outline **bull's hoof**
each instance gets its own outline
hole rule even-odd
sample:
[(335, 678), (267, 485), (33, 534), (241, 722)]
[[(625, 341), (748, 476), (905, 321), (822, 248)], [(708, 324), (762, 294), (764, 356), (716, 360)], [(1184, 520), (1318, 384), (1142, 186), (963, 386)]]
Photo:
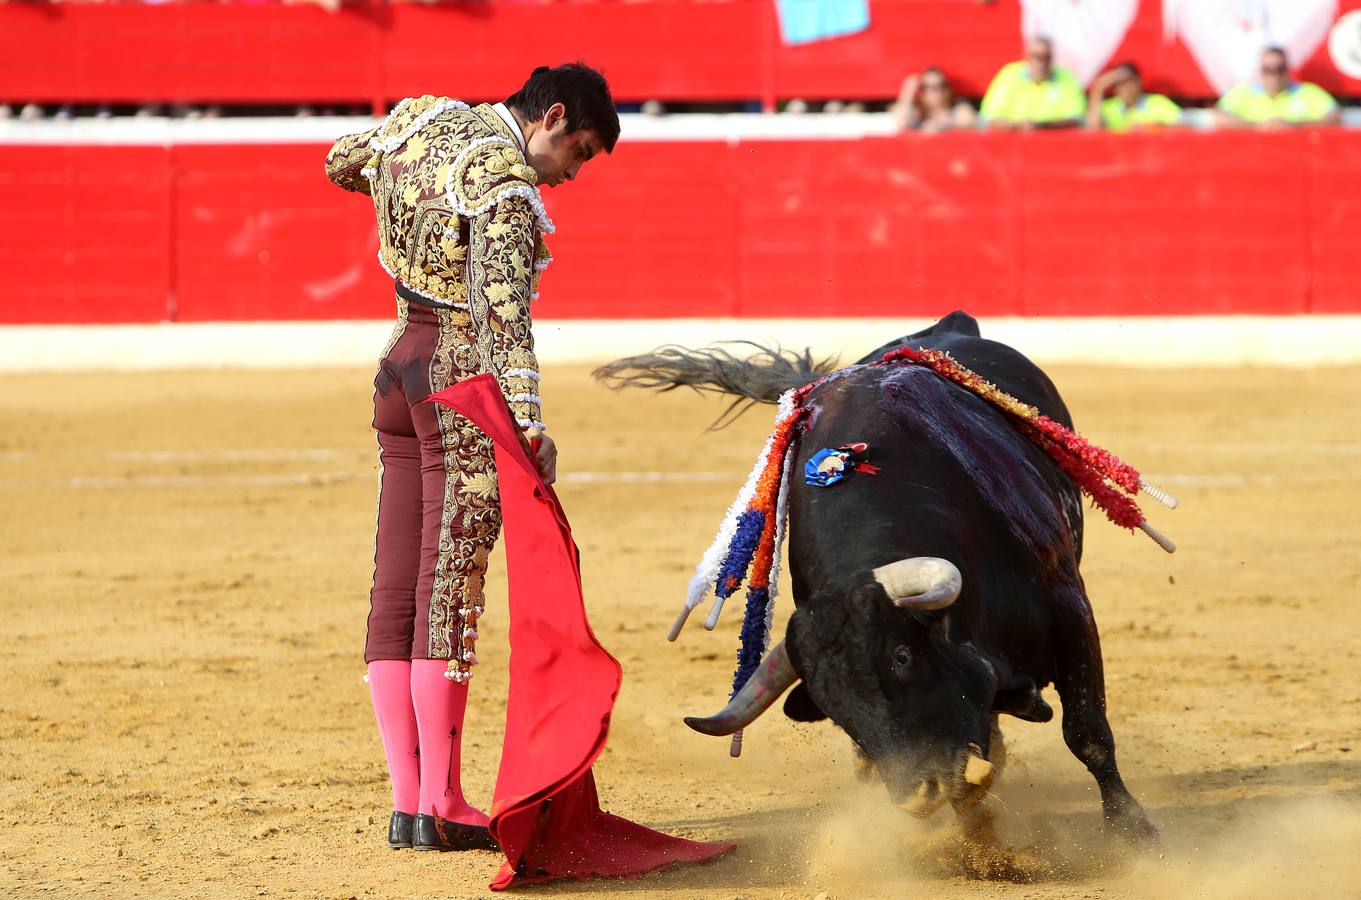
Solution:
[(1160, 833), (1146, 816), (1138, 806), (1114, 816), (1107, 816), (1105, 820), (1105, 833), (1107, 840), (1121, 843), (1134, 847), (1146, 847), (1155, 848), (1160, 846)]

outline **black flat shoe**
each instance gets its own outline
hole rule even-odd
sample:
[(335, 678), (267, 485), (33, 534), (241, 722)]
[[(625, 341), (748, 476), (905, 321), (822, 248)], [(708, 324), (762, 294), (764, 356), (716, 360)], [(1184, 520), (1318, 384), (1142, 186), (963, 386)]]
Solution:
[(415, 817), (411, 814), (395, 811), (391, 815), (387, 839), (389, 848), (396, 849), (412, 848), (413, 844), (413, 826)]
[(414, 820), (410, 846), (415, 850), (432, 851), (499, 850), (499, 846), (491, 836), (487, 827), (454, 822), (431, 815), (417, 813)]

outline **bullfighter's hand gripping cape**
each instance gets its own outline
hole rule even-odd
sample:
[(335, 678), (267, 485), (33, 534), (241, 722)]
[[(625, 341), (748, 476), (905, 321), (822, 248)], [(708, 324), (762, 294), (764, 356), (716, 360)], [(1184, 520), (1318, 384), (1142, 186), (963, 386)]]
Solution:
[(585, 613), (577, 552), (567, 519), (553, 490), (545, 484), (521, 443), (519, 432), (494, 378), (484, 373), (437, 393), (429, 398), (464, 415), (493, 439), (503, 513), (509, 590), (510, 683), (503, 754), (494, 792), (490, 828), (507, 858), (491, 885), (492, 890), (568, 878), (636, 876), (677, 863), (703, 862), (729, 851), (733, 845), (700, 843), (660, 833), (600, 810), (591, 767), (605, 746), (612, 708), (622, 680), (621, 666), (594, 637)]

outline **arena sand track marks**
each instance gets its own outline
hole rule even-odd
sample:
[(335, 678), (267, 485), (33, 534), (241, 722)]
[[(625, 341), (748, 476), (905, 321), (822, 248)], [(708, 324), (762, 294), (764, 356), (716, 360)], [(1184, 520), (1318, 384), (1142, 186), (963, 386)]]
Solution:
[[(724, 742), (688, 732), (679, 717), (718, 708), (732, 673), (740, 611), (732, 610), (715, 634), (689, 630), (675, 646), (662, 640), (689, 575), (769, 428), (770, 413), (758, 409), (721, 434), (704, 433), (720, 401), (606, 392), (575, 367), (545, 373), (546, 410), (562, 449), (562, 471), (731, 473), (728, 480), (649, 482), (636, 475), (564, 483), (562, 496), (576, 527), (594, 624), (627, 672), (610, 747), (598, 767), (606, 807), (682, 835), (741, 842), (731, 859), (638, 882), (558, 886), (536, 894), (638, 897), (882, 897), (911, 889), (948, 897), (1347, 896), (1361, 881), (1361, 603), (1361, 452), (1356, 402), (1361, 370), (1164, 372), (1065, 368), (1053, 371), (1083, 432), (1154, 474), (1214, 476), (1175, 486), (1181, 509), (1148, 511), (1182, 548), (1174, 557), (1093, 518), (1085, 568), (1105, 641), (1112, 712), (1124, 773), (1164, 833), (1164, 856), (1133, 857), (1101, 848), (1094, 784), (1063, 746), (1058, 727), (1006, 722), (1011, 761), (993, 802), (1003, 834), (1023, 853), (1003, 860), (1035, 884), (972, 880), (943, 819), (912, 824), (852, 777), (850, 743), (830, 726), (796, 726), (773, 714), (750, 729), (743, 759), (729, 760)], [(110, 897), (484, 897), (495, 858), (388, 852), (381, 844), (389, 800), (359, 656), (370, 570), (375, 454), (367, 427), (369, 371), (5, 376), (0, 383), (0, 606), (5, 638), (0, 648), (0, 894)], [(504, 584), (496, 562), (469, 727), (467, 787), (485, 799), (494, 775), (504, 692)]]

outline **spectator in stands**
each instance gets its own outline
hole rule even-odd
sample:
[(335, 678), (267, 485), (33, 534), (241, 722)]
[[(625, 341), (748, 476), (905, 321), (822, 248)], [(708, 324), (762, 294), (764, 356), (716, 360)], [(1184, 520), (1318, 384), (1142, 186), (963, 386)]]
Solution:
[(1262, 51), (1259, 82), (1242, 84), (1233, 88), (1220, 99), (1215, 111), (1216, 126), (1224, 128), (1257, 128), (1265, 130), (1300, 127), (1337, 125), (1341, 118), (1341, 110), (1333, 97), (1320, 87), (1311, 83), (1292, 81), (1289, 76), (1289, 66), (1286, 51), (1279, 47), (1269, 47)]
[[(1090, 88), (1087, 110), (1087, 125), (1093, 129), (1105, 129), (1119, 132), (1177, 126), (1181, 119), (1181, 108), (1166, 96), (1146, 93), (1143, 89), (1140, 73), (1134, 62), (1123, 62), (1097, 78)], [(1112, 95), (1107, 99), (1103, 99), (1109, 90)]]
[[(340, 12), (342, 0), (281, 0), (286, 5), (294, 4), (301, 5), (317, 5), (331, 13)], [(250, 2), (257, 3), (261, 3), (261, 0), (250, 0)], [(163, 2), (163, 0), (152, 0), (152, 2)], [(235, 0), (235, 2), (242, 2), (242, 0)], [(263, 2), (270, 2), (270, 0), (263, 0)]]
[(1002, 130), (1025, 130), (1076, 127), (1082, 124), (1085, 108), (1085, 95), (1079, 82), (1069, 71), (1053, 65), (1052, 43), (1047, 37), (1037, 36), (1028, 40), (1025, 59), (1007, 64), (995, 76), (982, 101), (979, 115), (987, 128)]
[(976, 112), (968, 102), (955, 96), (949, 80), (940, 68), (932, 66), (919, 75), (909, 74), (903, 83), (898, 100), (893, 109), (895, 119), (900, 129), (936, 132), (960, 128), (972, 128), (976, 123)]

